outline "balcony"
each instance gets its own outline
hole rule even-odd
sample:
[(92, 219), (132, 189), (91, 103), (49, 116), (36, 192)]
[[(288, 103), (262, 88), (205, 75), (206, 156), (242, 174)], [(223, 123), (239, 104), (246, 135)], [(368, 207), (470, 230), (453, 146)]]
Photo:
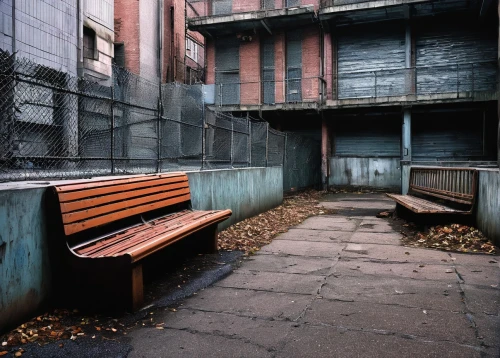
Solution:
[(496, 100), (498, 86), (496, 62), (478, 62), (474, 63), (453, 64), (412, 68), (371, 71), (345, 72), (332, 76), (333, 87), (330, 91), (324, 107), (329, 108), (392, 104), (408, 104), (471, 101), (483, 101)]
[(299, 78), (291, 78), (283, 80), (269, 80), (249, 82), (218, 83), (206, 86), (212, 94), (212, 98), (208, 100), (208, 104), (216, 105), (222, 111), (230, 111), (273, 110), (277, 109), (286, 110), (309, 109), (318, 109), (324, 101), (323, 94), (326, 87), (324, 80), (320, 77)]
[[(410, 105), (440, 103), (480, 101), (494, 101), (498, 98), (497, 62), (477, 62), (423, 67), (370, 71), (345, 72), (334, 75), (310, 77), (306, 78), (272, 79), (251, 82), (229, 81), (206, 86), (211, 95), (207, 96), (207, 104), (218, 106), (220, 111), (287, 110), (312, 110), (385, 105)], [(224, 78), (223, 74), (219, 74), (218, 78)]]
[(296, 0), (252, 0), (248, 1), (242, 0), (188, 0), (188, 5), (191, 9), (190, 13), (193, 14), (188, 20), (189, 29), (195, 31), (201, 32), (205, 35), (211, 35), (215, 34), (220, 35), (230, 34), (236, 32), (259, 30), (270, 32), (274, 29), (305, 25), (317, 20), (317, 16), (315, 12), (315, 7), (319, 5), (318, 0), (308, 0), (304, 1)]
[(336, 26), (347, 25), (358, 23), (384, 21), (389, 20), (404, 19), (409, 17), (414, 18), (434, 16), (440, 13), (463, 11), (474, 12), (478, 13), (481, 8), (481, 2), (478, 0), (321, 0), (320, 5), (319, 17), (322, 21), (334, 19)]

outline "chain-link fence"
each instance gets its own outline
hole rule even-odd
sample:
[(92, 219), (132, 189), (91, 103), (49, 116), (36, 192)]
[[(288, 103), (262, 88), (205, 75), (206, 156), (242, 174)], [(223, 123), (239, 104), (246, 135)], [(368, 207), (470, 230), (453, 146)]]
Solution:
[(6, 52), (0, 52), (0, 181), (39, 179), (55, 179), (82, 178), (105, 175), (150, 173), (179, 170), (200, 170), (204, 169), (279, 166), (284, 165), (286, 134), (271, 129), (268, 123), (249, 117), (239, 117), (209, 110), (204, 106), (202, 85), (163, 84), (155, 83), (117, 67), (113, 68), (112, 85), (105, 85), (74, 77), (67, 74), (25, 59), (15, 59)]

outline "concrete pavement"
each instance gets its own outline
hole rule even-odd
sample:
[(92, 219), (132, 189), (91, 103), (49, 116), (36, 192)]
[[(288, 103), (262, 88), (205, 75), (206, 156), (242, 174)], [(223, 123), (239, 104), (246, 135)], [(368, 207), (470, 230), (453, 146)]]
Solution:
[(156, 322), (163, 322), (163, 329), (139, 328), (130, 332), (132, 350), (128, 357), (455, 357), (498, 357), (500, 349), (500, 325), (499, 312), (500, 290), (500, 258), (491, 256), (459, 254), (401, 246), (399, 233), (386, 220), (374, 217), (377, 212), (391, 208), (395, 205), (380, 194), (344, 194), (328, 196), (324, 205), (339, 210), (338, 215), (312, 217), (278, 237), (255, 255), (245, 260), (239, 269), (221, 281), (187, 299), (174, 311), (156, 312)]

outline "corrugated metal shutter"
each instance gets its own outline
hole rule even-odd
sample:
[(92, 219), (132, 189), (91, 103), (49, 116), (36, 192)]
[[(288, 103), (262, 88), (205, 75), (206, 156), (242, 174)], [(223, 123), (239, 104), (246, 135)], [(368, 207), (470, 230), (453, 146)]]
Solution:
[(448, 93), (453, 92), (495, 90), (497, 68), (496, 63), (498, 43), (496, 31), (489, 28), (483, 28), (469, 21), (455, 24), (442, 21), (427, 22), (417, 31), (416, 38), (417, 93)]
[(273, 104), (275, 101), (275, 68), (274, 41), (274, 37), (267, 37), (262, 40), (261, 60), (262, 62), (262, 78), (263, 104)]
[(286, 73), (287, 83), (287, 102), (301, 102), (301, 88), (302, 66), (302, 34), (301, 30), (287, 31), (286, 44), (286, 59), (287, 69)]
[(392, 117), (394, 118), (384, 118), (358, 119), (348, 118), (340, 120), (335, 127), (334, 132), (335, 140), (334, 156), (339, 157), (400, 157), (401, 118)]
[(239, 41), (233, 36), (225, 38), (217, 38), (215, 46), (215, 61), (216, 71), (215, 75), (216, 87), (216, 104), (228, 105), (233, 104), (239, 104), (240, 100), (240, 84), (239, 65), (240, 61), (239, 56)]
[[(344, 28), (338, 29), (338, 78), (339, 98), (353, 98), (400, 95), (405, 93), (405, 29), (401, 23), (392, 23), (390, 24), (377, 24), (376, 28), (372, 25)], [(385, 71), (375, 73), (381, 70)]]
[(483, 123), (482, 112), (469, 112), (459, 113), (459, 112), (415, 114), (412, 117), (412, 160), (480, 160), (484, 157), (483, 148)]

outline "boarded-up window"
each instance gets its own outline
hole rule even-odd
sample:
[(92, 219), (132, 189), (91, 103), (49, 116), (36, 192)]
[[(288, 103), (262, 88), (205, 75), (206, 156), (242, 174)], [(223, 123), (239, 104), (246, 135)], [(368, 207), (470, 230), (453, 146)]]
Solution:
[(216, 104), (223, 105), (239, 104), (240, 100), (240, 82), (239, 65), (240, 61), (239, 56), (239, 41), (234, 37), (226, 37), (224, 38), (217, 38), (215, 46), (215, 59), (216, 71), (215, 75), (216, 85)]
[(96, 35), (95, 31), (89, 28), (85, 27), (83, 29), (83, 57), (88, 59), (97, 60), (98, 58), (96, 48)]
[(300, 102), (302, 97), (301, 92), (302, 64), (302, 34), (301, 30), (295, 30), (287, 33), (286, 38), (286, 63), (287, 67), (286, 72), (286, 85), (287, 91), (286, 102)]
[(262, 82), (263, 104), (273, 104), (275, 101), (275, 65), (274, 42), (274, 38), (270, 36), (263, 39), (262, 44), (261, 54), (262, 72)]

